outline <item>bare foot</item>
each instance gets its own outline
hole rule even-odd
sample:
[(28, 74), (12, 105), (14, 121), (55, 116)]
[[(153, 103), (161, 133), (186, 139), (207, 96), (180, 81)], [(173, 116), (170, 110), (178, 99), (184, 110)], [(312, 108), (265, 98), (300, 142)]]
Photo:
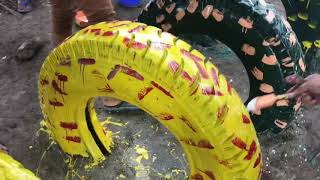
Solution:
[(106, 107), (114, 107), (119, 105), (123, 102), (119, 100), (114, 98), (106, 97), (104, 98), (103, 99), (103, 105)]

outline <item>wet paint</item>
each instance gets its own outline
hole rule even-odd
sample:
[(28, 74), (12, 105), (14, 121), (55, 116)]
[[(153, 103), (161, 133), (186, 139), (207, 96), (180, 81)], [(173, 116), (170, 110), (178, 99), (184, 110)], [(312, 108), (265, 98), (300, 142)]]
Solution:
[(255, 162), (253, 168), (255, 168), (260, 164), (261, 160), (261, 153), (259, 153), (258, 157)]
[(199, 88), (199, 85), (197, 85), (196, 89), (192, 92), (190, 96), (192, 96), (196, 94)]
[(186, 59), (191, 59), (195, 64), (198, 69), (200, 74), (202, 78), (207, 79), (209, 78), (207, 77), (209, 77), (207, 72), (203, 65), (201, 64), (203, 61), (204, 60), (199, 57), (193, 54), (188, 51), (184, 50), (186, 49), (182, 49), (180, 50), (182, 54), (186, 57), (188, 58)]
[(60, 88), (55, 80), (52, 80), (52, 84), (51, 82), (53, 88), (55, 91), (56, 92), (57, 92), (62, 95), (69, 95), (65, 92), (62, 92), (64, 91)]
[(108, 83), (106, 83), (104, 87), (100, 88), (97, 89), (101, 92), (107, 93), (111, 93), (114, 92), (114, 91)]
[(227, 90), (230, 95), (232, 95), (232, 87), (230, 82), (228, 80), (227, 83)]
[(213, 172), (209, 171), (203, 171), (199, 169), (198, 170), (205, 174), (212, 180), (216, 180), (215, 176), (214, 176)]
[(215, 90), (214, 87), (203, 87), (202, 90), (202, 94), (206, 96), (223, 96), (222, 92), (218, 91)]
[(77, 136), (66, 136), (66, 138), (64, 138), (68, 141), (71, 141), (77, 143), (81, 143), (81, 138)]
[(91, 58), (79, 58), (78, 60), (78, 64), (80, 64), (80, 73), (82, 74), (83, 86), (84, 84), (85, 78), (84, 73), (85, 75), (85, 66), (92, 65), (94, 65), (96, 63), (95, 59)]
[(191, 0), (191, 1), (188, 6), (187, 9), (188, 12), (192, 14), (195, 12), (199, 4), (198, 0)]
[(60, 127), (71, 130), (78, 129), (78, 125), (76, 123), (70, 122), (60, 122)]
[(244, 114), (242, 114), (242, 120), (244, 124), (250, 124), (250, 122), (251, 122), (249, 117)]
[(156, 88), (163, 92), (163, 93), (171, 98), (175, 98), (170, 94), (170, 92), (166, 90), (158, 84), (156, 82), (152, 81), (151, 80), (151, 84)]
[(214, 84), (218, 86), (219, 87), (220, 86), (219, 81), (219, 76), (215, 69), (212, 67), (210, 73), (211, 71), (211, 76), (214, 82)]
[(188, 72), (184, 71), (182, 71), (181, 75), (184, 79), (188, 80), (191, 84), (194, 82), (194, 78), (191, 77)]
[(221, 22), (224, 18), (224, 16), (223, 12), (219, 11), (221, 10), (215, 9), (212, 11), (212, 15), (217, 22)]
[(241, 138), (237, 137), (236, 138), (232, 140), (232, 143), (236, 146), (241, 149), (246, 150), (246, 144)]
[(55, 108), (56, 107), (62, 107), (64, 104), (60, 102), (55, 99), (56, 100), (49, 100), (49, 104)]
[(133, 77), (138, 80), (143, 81), (144, 79), (144, 78), (141, 74), (134, 70), (128, 67), (124, 66), (120, 66), (120, 68), (121, 72), (126, 74), (132, 77)]
[(180, 66), (176, 61), (171, 61), (169, 62), (168, 63), (169, 69), (175, 74), (178, 70)]
[(44, 86), (49, 84), (49, 81), (46, 79), (42, 79), (40, 82), (41, 85)]
[(195, 147), (207, 149), (214, 149), (214, 148), (210, 143), (208, 140), (201, 140), (197, 143), (190, 139), (184, 139), (186, 140), (181, 140), (181, 142), (182, 142)]
[(134, 41), (131, 42), (131, 39), (126, 37), (126, 38), (123, 39), (123, 42), (128, 48), (132, 48), (137, 50), (141, 50), (146, 48), (148, 46), (145, 44), (140, 42)]
[(197, 173), (191, 176), (191, 180), (204, 180), (203, 176), (201, 174)]
[(116, 65), (111, 71), (108, 75), (107, 78), (108, 80), (112, 80), (120, 69), (120, 65)]
[(143, 89), (144, 90), (139, 91), (138, 95), (138, 99), (141, 100), (143, 100), (145, 96), (153, 90), (153, 87), (147, 87)]
[(113, 36), (115, 33), (112, 31), (108, 31), (106, 32), (105, 32), (101, 35), (105, 37)]
[(170, 120), (174, 119), (174, 116), (171, 115), (166, 113), (162, 113), (161, 115), (160, 113), (160, 119), (165, 120)]
[(194, 128), (189, 120), (183, 117), (181, 118), (180, 118), (184, 124), (186, 124), (192, 131), (196, 133), (196, 132), (195, 128)]
[(59, 84), (59, 88), (63, 90), (64, 90), (64, 86), (65, 82), (69, 81), (68, 80), (68, 77), (65, 75), (59, 73), (55, 73), (55, 74), (57, 77)]
[(227, 105), (223, 105), (223, 106), (218, 108), (217, 116), (218, 120), (221, 124), (224, 123), (225, 116), (226, 116), (229, 111), (229, 106)]
[(247, 160), (251, 160), (253, 155), (256, 153), (257, 147), (256, 143), (257, 142), (253, 141), (250, 146), (248, 152), (248, 153), (244, 159)]
[(100, 35), (101, 31), (101, 29), (91, 29), (90, 32), (97, 36)]

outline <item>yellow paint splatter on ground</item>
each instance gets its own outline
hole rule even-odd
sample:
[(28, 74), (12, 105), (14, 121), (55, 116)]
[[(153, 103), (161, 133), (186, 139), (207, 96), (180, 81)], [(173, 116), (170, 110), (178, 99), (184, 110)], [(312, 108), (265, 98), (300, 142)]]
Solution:
[(135, 167), (136, 172), (136, 176), (139, 177), (148, 177), (149, 173), (150, 166), (149, 168), (149, 166), (145, 166), (142, 164), (141, 163), (142, 159), (147, 160), (149, 159), (149, 154), (147, 149), (144, 148), (146, 147), (141, 147), (138, 145), (136, 145), (134, 149), (135, 149), (135, 150), (138, 155), (136, 159), (135, 160), (137, 164)]
[(137, 154), (139, 155), (136, 159), (136, 161), (139, 165), (141, 162), (142, 158), (146, 159), (147, 161), (149, 158), (148, 150), (143, 147), (139, 148), (141, 147), (138, 145), (136, 145), (134, 149), (135, 149)]
[(103, 121), (102, 120), (101, 125), (104, 126), (108, 124), (110, 124), (122, 127), (123, 126), (125, 126), (129, 123), (127, 122), (128, 123), (123, 123), (111, 121), (112, 118), (110, 116), (106, 118), (107, 119)]

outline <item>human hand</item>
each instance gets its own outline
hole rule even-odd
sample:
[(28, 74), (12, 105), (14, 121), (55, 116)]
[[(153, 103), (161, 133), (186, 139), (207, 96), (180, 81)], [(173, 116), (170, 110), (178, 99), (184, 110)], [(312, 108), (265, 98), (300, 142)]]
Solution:
[(286, 78), (286, 79), (288, 83), (294, 85), (288, 92), (289, 93), (291, 97), (296, 97), (301, 98), (302, 103), (311, 105), (320, 104), (320, 75), (318, 74), (313, 74), (304, 79), (297, 77), (299, 76), (293, 75)]

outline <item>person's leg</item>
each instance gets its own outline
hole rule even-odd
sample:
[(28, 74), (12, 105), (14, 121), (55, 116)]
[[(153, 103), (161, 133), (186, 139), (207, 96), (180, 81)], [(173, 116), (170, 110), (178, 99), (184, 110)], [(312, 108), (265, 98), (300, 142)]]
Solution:
[(101, 22), (108, 21), (106, 22), (115, 20), (115, 13), (111, 0), (79, 0), (77, 1), (80, 9), (83, 10), (89, 21), (89, 24), (95, 24)]
[(53, 43), (55, 46), (59, 44), (66, 38), (72, 34), (72, 23), (74, 15), (72, 0), (50, 0), (51, 8), (52, 27), (53, 25), (52, 39)]
[[(89, 25), (94, 24), (101, 22), (106, 22), (115, 20), (115, 13), (111, 0), (89, 0), (91, 1), (85, 0), (79, 0), (78, 2), (77, 0), (80, 9), (83, 10), (88, 19), (89, 23), (88, 22)], [(103, 104), (108, 107), (116, 107), (121, 104), (121, 101), (113, 98), (103, 98)]]

